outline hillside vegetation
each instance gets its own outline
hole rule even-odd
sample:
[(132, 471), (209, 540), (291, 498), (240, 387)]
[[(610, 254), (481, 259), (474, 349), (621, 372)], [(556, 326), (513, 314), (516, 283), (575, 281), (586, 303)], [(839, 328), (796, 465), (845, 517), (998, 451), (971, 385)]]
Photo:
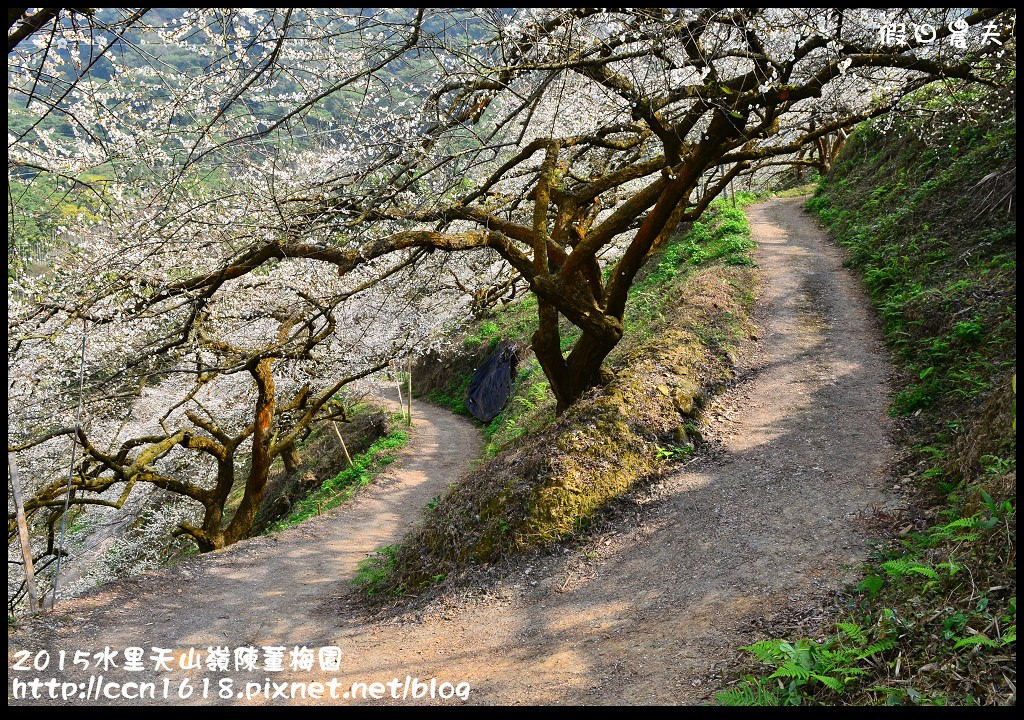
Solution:
[[(726, 704), (873, 703), (896, 704), (1001, 704), (1015, 702), (1016, 547), (1015, 438), (1015, 327), (1016, 195), (1015, 114), (989, 115), (984, 109), (995, 105), (981, 93), (963, 94), (931, 102), (925, 113), (858, 126), (848, 141), (836, 166), (807, 205), (849, 252), (849, 264), (862, 274), (879, 314), (900, 375), (893, 384), (891, 413), (901, 418), (898, 438), (903, 454), (893, 471), (896, 491), (906, 494), (910, 505), (904, 515), (877, 517), (892, 537), (865, 567), (861, 582), (837, 606), (835, 634), (814, 638), (769, 638), (746, 648), (752, 656), (746, 678), (718, 698)], [(974, 116), (965, 121), (964, 107)]]

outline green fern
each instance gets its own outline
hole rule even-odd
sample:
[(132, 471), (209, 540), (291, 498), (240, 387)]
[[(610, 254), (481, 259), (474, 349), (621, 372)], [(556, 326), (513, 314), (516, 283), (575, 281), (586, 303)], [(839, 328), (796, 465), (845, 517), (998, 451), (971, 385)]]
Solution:
[(973, 517), (970, 518), (962, 517), (944, 525), (933, 527), (931, 532), (941, 532), (963, 528), (973, 528), (977, 527), (977, 519)]
[(895, 646), (895, 640), (887, 639), (872, 644), (862, 650), (856, 657), (857, 660), (865, 659), (883, 651), (891, 649)]
[(750, 676), (746, 676), (742, 684), (716, 694), (716, 699), (719, 704), (725, 706), (780, 706), (780, 698), (772, 689), (766, 688), (757, 680)]
[(950, 559), (950, 562), (936, 564), (935, 569), (943, 569), (948, 571), (950, 577), (954, 576), (961, 570), (963, 566)]
[(860, 668), (847, 667), (842, 669), (843, 670), (842, 674), (844, 683), (846, 683), (861, 676), (867, 675), (868, 671), (864, 669)]
[(769, 676), (769, 679), (782, 678), (788, 678), (806, 681), (811, 677), (811, 673), (809, 669), (791, 661), (785, 663)]
[(900, 558), (902, 559), (891, 560), (881, 564), (880, 568), (892, 577), (901, 576), (908, 576), (914, 574), (918, 574), (934, 580), (939, 580), (939, 575), (934, 569), (921, 563)]
[(812, 677), (820, 682), (830, 689), (837, 693), (841, 693), (845, 689), (845, 684), (841, 681), (835, 678), (820, 674), (812, 673), (811, 676)]
[[(778, 638), (759, 641), (744, 648), (770, 669), (770, 674), (760, 678), (747, 676), (741, 684), (716, 696), (721, 704), (749, 705), (766, 703), (765, 697), (758, 697), (757, 692), (771, 693), (782, 705), (797, 705), (816, 700), (815, 694), (823, 688), (838, 695), (848, 691), (849, 684), (870, 673), (857, 665), (863, 660), (895, 646), (895, 640), (886, 636), (891, 631), (883, 627), (873, 627), (869, 634), (877, 638), (873, 643), (867, 631), (854, 621), (837, 623), (837, 634), (820, 643), (804, 637), (793, 642)], [(895, 571), (915, 572), (912, 567), (920, 564), (906, 563), (894, 565)]]
[(958, 649), (964, 647), (973, 646), (998, 647), (1002, 644), (993, 640), (982, 634), (972, 636), (958, 639), (954, 645), (954, 649)]
[(741, 647), (741, 650), (751, 652), (761, 663), (768, 664), (773, 664), (781, 661), (787, 656), (780, 648), (782, 641), (776, 639), (760, 641), (752, 645)]
[(837, 622), (837, 627), (851, 639), (859, 643), (864, 643), (866, 640), (862, 630), (856, 623), (848, 622)]
[(977, 540), (979, 536), (976, 532), (964, 532), (971, 530), (977, 530), (983, 526), (977, 515), (968, 518), (962, 517), (945, 524), (931, 528), (923, 538), (927, 546), (933, 546), (944, 541), (953, 540), (969, 542)]
[(871, 598), (876, 597), (878, 593), (884, 585), (884, 581), (882, 577), (873, 573), (869, 573), (864, 578), (857, 586), (857, 589), (862, 592), (867, 592)]
[(731, 688), (725, 691), (717, 693), (715, 697), (719, 705), (730, 707), (745, 706), (752, 706), (757, 705), (755, 692), (748, 686), (744, 685), (739, 687)]

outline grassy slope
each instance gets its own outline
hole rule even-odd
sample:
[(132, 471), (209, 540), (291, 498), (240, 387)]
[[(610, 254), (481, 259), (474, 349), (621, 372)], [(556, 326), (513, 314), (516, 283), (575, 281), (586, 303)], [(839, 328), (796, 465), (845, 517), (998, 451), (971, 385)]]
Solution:
[[(706, 393), (729, 378), (729, 349), (746, 330), (746, 314), (753, 301), (749, 227), (742, 209), (721, 201), (714, 204), (704, 219), (670, 240), (634, 286), (625, 321), (628, 332), (607, 363), (615, 378), (556, 419), (552, 395), (536, 359), (528, 358), (521, 364), (512, 399), (503, 412), (485, 428), (491, 460), (456, 484), (430, 508), (424, 528), (401, 548), (386, 548), (362, 573), (372, 592), (411, 590), (439, 580), (469, 564), (494, 561), (507, 555), (563, 539), (586, 527), (595, 513), (610, 500), (623, 494), (642, 478), (658, 472), (669, 460), (683, 458), (692, 450), (696, 418)], [(535, 327), (535, 304), (529, 297), (482, 320), (463, 340), (464, 354), (481, 360), (501, 339), (525, 346)], [(435, 380), (430, 396), (459, 411), (471, 368), (456, 360), (441, 364), (456, 371)], [(564, 329), (566, 351), (575, 337), (571, 328)]]
[(395, 429), (377, 439), (364, 451), (353, 456), (351, 466), (346, 466), (335, 475), (292, 505), (288, 515), (274, 522), (269, 529), (275, 531), (294, 525), (336, 507), (352, 497), (395, 460), (398, 451), (408, 443), (408, 432)]
[[(934, 108), (951, 126), (932, 138), (921, 120), (899, 122), (885, 134), (875, 125), (863, 125), (853, 133), (834, 171), (808, 204), (850, 253), (850, 265), (861, 271), (878, 310), (901, 377), (892, 398), (892, 414), (902, 417), (899, 441), (905, 454), (895, 471), (912, 504), (906, 516), (887, 519), (895, 537), (879, 550), (837, 612), (836, 632), (823, 638), (773, 638), (751, 646), (751, 675), (718, 698), (727, 704), (784, 703), (989, 704), (1015, 702), (1015, 391), (1015, 213), (1008, 211), (1007, 191), (1015, 192), (1015, 117), (985, 117), (975, 124), (958, 123), (954, 110), (936, 100)], [(957, 99), (979, 108), (979, 97)]]
[[(266, 490), (250, 534), (254, 536), (295, 524), (336, 506), (352, 495), (359, 488), (369, 483), (393, 458), (395, 449), (404, 444), (404, 433), (396, 429), (393, 416), (379, 408), (359, 402), (348, 410), (350, 422), (338, 422), (337, 426), (353, 459), (354, 467), (349, 467), (335, 432), (324, 425), (316, 427), (298, 447), (300, 462), (296, 472), (287, 472), (280, 457), (276, 459), (271, 469)], [(247, 467), (238, 467), (236, 483), (225, 505), (225, 522), (229, 522), (242, 498)]]

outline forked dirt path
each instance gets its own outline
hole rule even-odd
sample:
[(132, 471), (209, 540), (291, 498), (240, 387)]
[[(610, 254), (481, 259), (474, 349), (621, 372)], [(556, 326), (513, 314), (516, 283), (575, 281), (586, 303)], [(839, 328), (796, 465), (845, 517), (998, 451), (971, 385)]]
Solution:
[[(673, 474), (623, 501), (606, 531), (556, 555), (524, 561), (510, 574), (478, 591), (435, 602), (400, 617), (372, 621), (339, 601), (356, 562), (369, 550), (398, 538), (428, 500), (465, 469), (480, 447), (473, 427), (439, 409), (420, 407), (421, 427), (401, 470), (347, 508), (271, 539), (260, 539), (172, 570), (113, 586), (68, 603), (9, 635), (9, 650), (95, 650), (133, 645), (205, 652), (209, 645), (339, 646), (343, 652), (340, 671), (237, 672), (191, 671), (128, 673), (119, 667), (103, 674), (108, 681), (173, 678), (171, 691), (182, 678), (211, 680), (210, 698), (190, 697), (186, 702), (285, 703), (285, 699), (234, 695), (247, 682), (339, 679), (339, 685), (407, 678), (470, 683), (472, 703), (696, 703), (709, 701), (720, 673), (740, 645), (753, 641), (754, 625), (776, 617), (809, 613), (835, 591), (870, 549), (865, 519), (896, 500), (885, 492), (884, 467), (890, 455), (885, 382), (888, 372), (868, 303), (857, 281), (841, 265), (842, 257), (794, 200), (773, 200), (750, 209), (763, 279), (758, 312), (760, 339), (742, 351), (739, 382), (711, 408), (710, 447)], [(87, 681), (89, 672), (8, 674), (25, 675)], [(233, 678), (232, 698), (216, 698), (220, 677)], [(293, 702), (353, 702), (343, 697)]]

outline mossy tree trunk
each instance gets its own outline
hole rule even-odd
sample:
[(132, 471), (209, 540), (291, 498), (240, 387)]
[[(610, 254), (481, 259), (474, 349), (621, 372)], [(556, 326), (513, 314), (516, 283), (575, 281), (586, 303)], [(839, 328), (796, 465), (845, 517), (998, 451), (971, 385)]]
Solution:
[[(711, 122), (707, 135), (719, 141), (702, 147), (679, 162), (644, 194), (626, 203), (623, 217), (634, 216), (645, 206), (650, 208), (619, 261), (615, 263), (605, 283), (596, 256), (587, 249), (604, 245), (603, 235), (620, 228), (603, 223), (595, 237), (588, 233), (598, 209), (587, 195), (570, 196), (554, 184), (558, 143), (550, 143), (534, 194), (535, 207), (532, 240), (534, 251), (531, 271), (527, 276), (538, 299), (538, 328), (532, 338), (532, 347), (556, 398), (556, 414), (561, 414), (589, 390), (602, 382), (602, 363), (624, 335), (623, 319), (630, 289), (639, 271), (664, 244), (681, 221), (697, 219), (708, 205), (747, 164), (739, 163), (703, 192), (703, 199), (693, 208), (686, 204), (702, 175), (721, 147), (732, 141), (737, 131), (736, 119), (719, 112)], [(559, 316), (563, 315), (582, 331), (567, 357), (562, 353)], [(565, 256), (558, 250), (567, 247), (573, 251)], [(554, 224), (549, 233), (549, 221), (553, 216)]]

